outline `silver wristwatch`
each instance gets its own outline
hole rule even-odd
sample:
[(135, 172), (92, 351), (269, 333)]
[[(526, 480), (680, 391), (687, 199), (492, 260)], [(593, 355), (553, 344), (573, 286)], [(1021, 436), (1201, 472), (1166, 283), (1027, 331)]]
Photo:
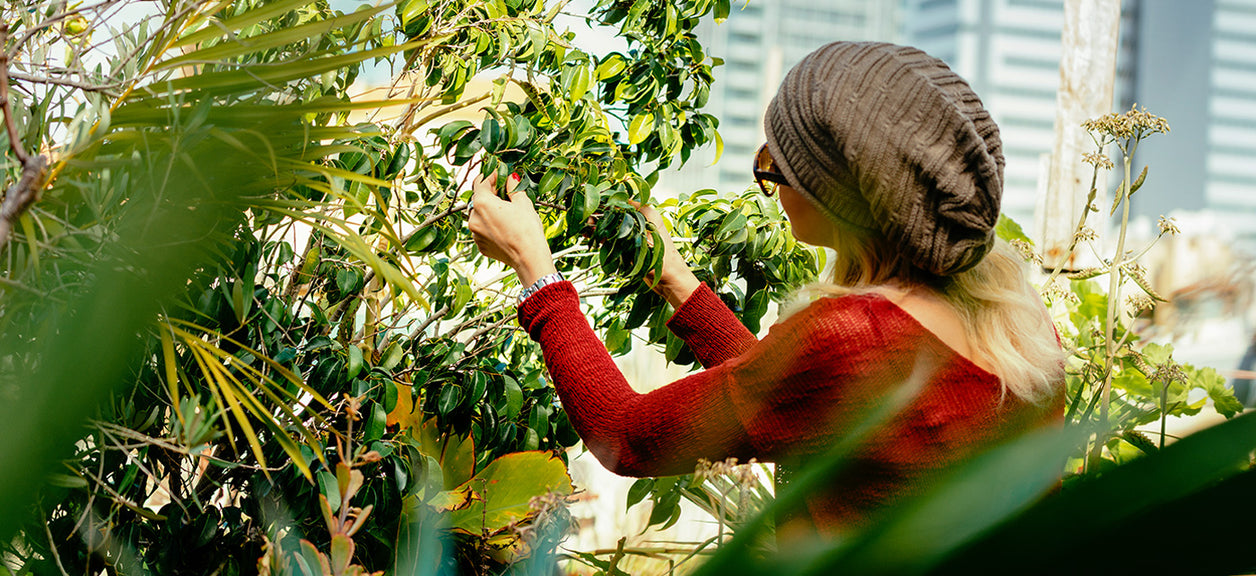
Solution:
[(518, 296), (517, 303), (521, 304), (530, 296), (538, 291), (542, 288), (548, 285), (559, 282), (565, 279), (558, 271), (544, 276), (537, 280), (531, 285), (523, 290)]

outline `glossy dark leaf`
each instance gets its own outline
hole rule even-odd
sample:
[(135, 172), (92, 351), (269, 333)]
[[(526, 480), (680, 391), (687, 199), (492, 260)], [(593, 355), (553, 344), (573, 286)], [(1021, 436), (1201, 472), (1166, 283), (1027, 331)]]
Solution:
[(442, 387), (439, 394), (438, 407), (439, 412), (442, 417), (447, 417), (458, 408), (463, 399), (462, 388), (455, 384), (449, 384)]

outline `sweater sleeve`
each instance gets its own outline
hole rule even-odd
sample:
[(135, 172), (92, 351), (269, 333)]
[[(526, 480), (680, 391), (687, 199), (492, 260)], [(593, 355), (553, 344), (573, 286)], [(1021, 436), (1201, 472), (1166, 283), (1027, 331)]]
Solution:
[(698, 289), (684, 302), (667, 323), (669, 329), (689, 346), (704, 368), (710, 368), (742, 354), (759, 340), (745, 328), (732, 312), (705, 283), (701, 283)]
[(810, 309), (774, 327), (768, 337), (737, 357), (642, 395), (636, 393), (626, 381), (581, 312), (577, 295), (570, 282), (560, 282), (541, 289), (520, 306), (518, 319), (534, 340), (540, 343), (549, 372), (571, 422), (592, 453), (611, 471), (628, 476), (661, 476), (692, 472), (699, 457), (716, 462), (727, 458), (772, 460), (780, 454), (823, 445), (841, 424), (839, 405), (846, 399), (854, 400), (849, 409), (858, 409), (865, 399), (884, 393), (879, 387), (857, 386), (850, 390), (842, 381), (865, 364), (861, 359), (844, 357), (847, 353), (880, 349), (879, 343), (856, 337), (857, 346), (836, 346), (845, 318)]
[(628, 476), (660, 476), (691, 473), (700, 458), (716, 461), (730, 457), (747, 458), (746, 433), (733, 413), (730, 398), (718, 380), (697, 375), (641, 395), (632, 389), (583, 315), (575, 289), (569, 281), (546, 286), (525, 300), (518, 309), (521, 326), (541, 345), (547, 367), (568, 416), (587, 447), (604, 466), (615, 473)]

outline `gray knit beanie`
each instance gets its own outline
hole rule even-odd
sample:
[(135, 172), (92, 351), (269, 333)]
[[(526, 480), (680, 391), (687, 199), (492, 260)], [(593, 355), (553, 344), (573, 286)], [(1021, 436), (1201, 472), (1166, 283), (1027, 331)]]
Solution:
[(788, 182), (837, 223), (880, 232), (896, 244), (916, 267), (945, 277), (972, 267), (992, 248), (1002, 192), (1004, 161), (997, 127), (970, 86), (939, 60), (913, 48), (881, 43), (835, 42), (814, 51), (790, 71), (764, 117), (766, 136), (771, 155)]

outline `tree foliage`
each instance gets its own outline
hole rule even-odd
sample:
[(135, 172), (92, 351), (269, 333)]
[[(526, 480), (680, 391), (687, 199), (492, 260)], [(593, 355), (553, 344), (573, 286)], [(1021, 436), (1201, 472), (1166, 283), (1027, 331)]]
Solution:
[[(642, 280), (662, 263), (657, 234), (628, 201), (649, 201), (659, 170), (686, 161), (699, 145), (721, 147), (715, 118), (703, 112), (716, 64), (693, 34), (700, 19), (727, 17), (729, 0), (601, 1), (579, 19), (614, 31), (629, 48), (609, 54), (587, 53), (559, 20), (570, 17), (568, 3), (536, 0), (403, 0), (342, 14), (322, 0), (103, 0), (77, 5), (49, 0), (5, 5), (7, 69), (6, 205), (29, 189), (39, 200), (15, 208), (13, 234), (0, 253), (0, 391), (7, 428), (0, 445), (0, 524), (8, 562), (22, 572), (341, 573), (383, 570), (476, 573), (520, 570), (549, 558), (561, 529), (561, 497), (572, 490), (563, 459), (577, 439), (545, 377), (538, 350), (514, 324), (515, 279), (479, 255), (462, 223), (472, 175), (517, 173), (541, 210), (560, 269), (578, 282), (614, 352), (648, 341), (679, 363), (694, 360), (662, 325), (669, 311)], [(691, 261), (751, 328), (757, 328), (769, 302), (814, 275), (816, 254), (794, 243), (777, 206), (754, 196), (703, 191), (663, 205), (664, 214)], [(349, 100), (355, 82), (367, 65), (391, 67), (396, 79), (386, 99)], [(19, 149), (49, 163), (27, 189)], [(403, 107), (396, 117), (381, 120), (386, 106)]]

